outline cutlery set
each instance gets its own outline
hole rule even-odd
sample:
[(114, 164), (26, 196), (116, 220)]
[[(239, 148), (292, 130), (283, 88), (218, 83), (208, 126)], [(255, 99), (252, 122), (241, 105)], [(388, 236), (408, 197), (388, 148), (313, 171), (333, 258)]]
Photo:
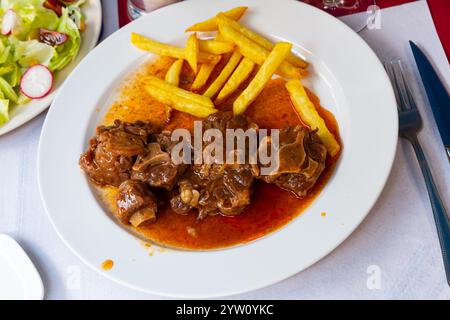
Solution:
[[(444, 266), (448, 284), (450, 285), (450, 220), (437, 187), (434, 181), (431, 171), (417, 135), (420, 131), (423, 125), (421, 116), (413, 97), (407, 81), (401, 60), (396, 59), (390, 61), (384, 62), (384, 66), (392, 83), (397, 102), (399, 119), (399, 136), (409, 141), (413, 148), (423, 175), (430, 199), (431, 204), (441, 248)], [(411, 48), (432, 110), (447, 154), (450, 161), (450, 97), (428, 59), (418, 46), (414, 43), (410, 41)]]

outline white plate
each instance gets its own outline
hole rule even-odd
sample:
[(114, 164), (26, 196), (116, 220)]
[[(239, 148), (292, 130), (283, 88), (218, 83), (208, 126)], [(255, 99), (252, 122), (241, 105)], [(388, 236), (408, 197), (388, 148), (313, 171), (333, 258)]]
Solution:
[[(284, 279), (308, 267), (332, 251), (358, 226), (375, 203), (388, 177), (396, 149), (398, 122), (394, 94), (388, 78), (381, 64), (373, 52), (359, 36), (338, 20), (315, 8), (296, 1), (259, 0), (201, 0), (187, 1), (161, 9), (124, 27), (98, 46), (71, 74), (58, 94), (45, 122), (40, 143), (38, 159), (39, 181), (42, 198), (50, 218), (61, 238), (86, 263), (106, 276), (130, 287), (161, 295), (181, 297), (214, 297), (235, 294), (263, 287)], [(276, 232), (246, 245), (210, 252), (173, 251), (153, 254), (150, 258), (140, 242), (118, 225), (102, 210), (78, 165), (78, 160), (102, 115), (108, 107), (108, 100), (120, 80), (149, 55), (130, 45), (130, 35), (132, 31), (169, 43), (182, 44), (184, 29), (191, 24), (238, 5), (248, 5), (250, 9), (244, 20), (245, 24), (274, 39), (282, 39), (294, 43), (296, 51), (313, 63), (313, 73), (306, 84), (322, 98), (322, 104), (331, 110), (337, 118), (344, 146), (341, 158), (334, 174), (320, 195), (304, 213)], [(113, 269), (107, 272), (101, 270), (100, 265), (104, 259), (112, 259), (115, 263)], [(320, 215), (324, 211), (329, 214), (324, 218)]]
[(0, 234), (0, 300), (24, 300), (42, 300), (44, 296), (44, 289), (42, 281), (37, 270), (25, 252), (15, 240), (4, 234)]
[(65, 68), (59, 72), (57, 74), (55, 81), (54, 88), (50, 94), (43, 98), (30, 101), (29, 103), (21, 105), (15, 107), (10, 114), (10, 121), (0, 126), (0, 136), (9, 132), (29, 121), (48, 108), (55, 97), (58, 90), (68, 75), (83, 58), (94, 48), (98, 41), (101, 32), (102, 24), (102, 9), (100, 0), (88, 0), (82, 7), (82, 11), (86, 18), (86, 29), (82, 35), (82, 42), (79, 53), (75, 59)]

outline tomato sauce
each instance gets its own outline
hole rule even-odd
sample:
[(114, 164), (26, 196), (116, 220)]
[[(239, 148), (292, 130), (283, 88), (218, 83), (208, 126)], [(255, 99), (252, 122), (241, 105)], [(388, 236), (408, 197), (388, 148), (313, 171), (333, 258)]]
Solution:
[[(200, 250), (223, 248), (252, 241), (278, 229), (299, 215), (314, 199), (320, 192), (332, 174), (339, 155), (328, 159), (326, 169), (305, 199), (297, 199), (288, 192), (259, 180), (255, 180), (252, 202), (240, 215), (229, 217), (219, 215), (207, 217), (199, 221), (195, 210), (187, 215), (179, 215), (172, 211), (169, 206), (159, 207), (156, 222), (134, 229), (143, 237), (161, 245), (177, 248)], [(177, 128), (192, 128), (195, 117), (173, 110), (171, 121), (167, 124), (165, 106), (155, 101), (145, 91), (145, 75), (151, 74), (163, 77), (173, 60), (169, 58), (162, 58), (154, 62), (145, 64), (140, 70), (125, 81), (119, 91), (119, 98), (113, 104), (105, 116), (103, 124), (112, 124), (115, 119), (132, 122), (138, 120), (146, 120), (170, 130)], [(256, 100), (246, 111), (246, 115), (261, 128), (280, 128), (302, 124), (292, 104), (283, 79), (272, 79)], [(319, 99), (312, 92), (306, 91), (329, 128), (339, 140), (338, 126), (333, 115), (320, 105)], [(114, 198), (118, 188), (99, 188), (101, 197), (107, 208), (113, 212), (117, 209)], [(180, 87), (188, 88), (194, 77), (186, 63), (182, 73)], [(225, 111), (231, 108), (232, 103), (239, 91), (217, 108)]]

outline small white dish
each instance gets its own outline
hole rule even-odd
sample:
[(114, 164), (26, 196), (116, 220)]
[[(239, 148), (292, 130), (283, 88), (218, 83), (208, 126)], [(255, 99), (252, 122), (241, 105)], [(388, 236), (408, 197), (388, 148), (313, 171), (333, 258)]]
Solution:
[(30, 259), (25, 252), (14, 239), (4, 234), (0, 234), (0, 300), (42, 300), (44, 297), (44, 288), (41, 277)]
[(79, 53), (75, 59), (64, 69), (57, 73), (55, 80), (54, 86), (51, 93), (42, 99), (33, 100), (25, 104), (14, 107), (10, 114), (10, 121), (0, 126), (0, 136), (5, 134), (28, 122), (45, 110), (49, 107), (55, 97), (58, 90), (67, 77), (76, 66), (96, 45), (100, 36), (102, 27), (102, 11), (101, 0), (89, 0), (83, 5), (82, 10), (86, 20), (86, 29), (82, 35), (82, 42)]
[[(368, 45), (352, 30), (340, 21), (316, 8), (297, 1), (265, 0), (200, 0), (181, 2), (153, 12), (125, 26), (103, 42), (81, 62), (63, 85), (48, 114), (41, 135), (38, 158), (38, 180), (42, 198), (50, 219), (61, 238), (83, 261), (104, 275), (124, 285), (155, 294), (178, 297), (199, 298), (224, 296), (257, 289), (285, 279), (310, 266), (328, 254), (350, 235), (366, 216), (382, 191), (393, 163), (398, 137), (398, 118), (394, 92), (383, 66)], [(304, 83), (320, 97), (322, 104), (336, 116), (343, 145), (343, 151), (335, 172), (321, 193), (303, 213), (279, 230), (250, 243), (226, 249), (206, 252), (170, 250), (150, 257), (138, 240), (118, 224), (102, 209), (78, 164), (80, 154), (86, 150), (90, 138), (109, 105), (108, 101), (123, 78), (151, 55), (135, 48), (130, 42), (131, 32), (136, 32), (163, 42), (183, 45), (185, 28), (194, 23), (214, 16), (217, 12), (244, 5), (250, 7), (242, 22), (251, 28), (274, 40), (286, 40), (294, 44), (295, 51), (311, 62), (311, 74)], [(108, 271), (101, 270), (101, 262), (107, 259), (114, 260), (114, 268)], [(320, 215), (324, 210), (327, 214), (325, 218)]]

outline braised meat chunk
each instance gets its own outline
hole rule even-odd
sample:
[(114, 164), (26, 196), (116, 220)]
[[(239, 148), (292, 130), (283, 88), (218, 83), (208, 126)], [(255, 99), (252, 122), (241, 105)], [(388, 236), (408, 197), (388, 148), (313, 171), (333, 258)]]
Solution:
[[(278, 168), (269, 174), (259, 177), (264, 181), (268, 183), (273, 183), (279, 187), (288, 191), (295, 196), (301, 198), (305, 196), (309, 190), (313, 187), (325, 168), (325, 162), (327, 154), (327, 150), (320, 140), (316, 133), (300, 126), (280, 130), (279, 141), (278, 164)], [(268, 148), (271, 142), (269, 136), (266, 141), (260, 144), (260, 148)]]
[[(221, 214), (227, 216), (233, 216), (239, 214), (250, 204), (254, 179), (258, 174), (259, 171), (257, 165), (252, 165), (245, 163), (239, 164), (205, 163), (191, 166), (178, 184), (179, 191), (171, 199), (171, 206), (174, 211), (181, 214), (185, 214), (194, 208), (198, 210), (198, 217), (201, 219), (209, 215)], [(245, 131), (250, 128), (257, 129), (257, 125), (251, 122), (244, 116), (240, 116), (234, 117), (232, 112), (218, 112), (205, 119), (202, 124), (203, 130), (212, 129), (216, 129), (220, 131), (225, 138), (227, 129), (241, 129)], [(231, 153), (238, 153), (237, 144)], [(224, 146), (223, 154), (227, 153)]]
[(123, 122), (116, 120), (114, 126), (102, 126), (98, 127), (96, 136), (90, 140), (90, 146), (86, 153), (82, 154), (79, 162), (81, 167), (87, 174), (91, 181), (101, 186), (108, 185), (115, 186), (119, 186), (121, 182), (129, 179), (135, 156), (138, 156), (146, 151), (146, 141), (150, 133), (153, 129), (146, 123), (142, 122), (137, 122), (133, 124)]
[(254, 172), (249, 165), (232, 165), (225, 169), (222, 177), (213, 181), (209, 186), (208, 197), (201, 198), (205, 208), (211, 207), (215, 203), (221, 214), (229, 216), (240, 214), (250, 203), (254, 178)]
[[(185, 214), (194, 208), (198, 209), (198, 217), (201, 219), (209, 215), (221, 214), (227, 216), (239, 215), (251, 202), (252, 188), (255, 175), (250, 165), (213, 165), (212, 168), (208, 165), (198, 165), (192, 167), (178, 184), (180, 192), (171, 198), (171, 206), (174, 211), (181, 214)], [(205, 166), (209, 167), (208, 174), (205, 174)]]
[(189, 179), (182, 179), (178, 184), (179, 190), (175, 192), (170, 201), (170, 203), (172, 210), (179, 214), (183, 215), (187, 214), (194, 208), (198, 208), (198, 203), (200, 196), (198, 189), (198, 184), (195, 189), (191, 180)]
[(258, 129), (258, 127), (256, 124), (251, 122), (248, 118), (243, 115), (234, 116), (232, 111), (226, 111), (224, 112), (217, 112), (209, 116), (204, 120), (202, 122), (203, 129), (217, 129), (224, 133), (226, 132), (226, 129), (241, 129), (246, 130), (250, 128)]
[[(211, 215), (235, 216), (242, 213), (251, 203), (255, 181), (270, 183), (290, 192), (294, 196), (300, 198), (305, 197), (310, 189), (314, 186), (324, 170), (327, 150), (315, 132), (301, 126), (289, 127), (279, 131), (279, 142), (277, 147), (273, 133), (260, 141), (255, 137), (261, 132), (256, 124), (251, 122), (244, 116), (234, 117), (231, 112), (217, 112), (202, 121), (203, 134), (209, 129), (215, 129), (215, 134), (220, 133), (225, 141), (228, 137), (229, 129), (237, 129), (246, 136), (237, 136), (235, 131), (233, 147), (227, 145), (228, 141), (212, 149), (211, 159), (203, 151), (212, 142), (202, 136), (203, 164), (176, 164), (172, 161), (171, 152), (178, 141), (171, 141), (171, 131), (160, 131), (143, 122), (127, 123), (116, 121), (113, 126), (98, 128), (96, 136), (90, 141), (89, 149), (80, 157), (80, 166), (94, 183), (101, 186), (108, 185), (118, 187), (116, 202), (118, 209), (117, 216), (122, 223), (136, 226), (156, 220), (157, 200), (170, 206), (174, 212), (185, 215), (192, 211), (197, 212), (199, 220)], [(272, 161), (276, 159), (276, 165), (253, 161), (250, 157), (251, 151), (258, 155), (264, 154)], [(250, 135), (254, 134), (256, 147), (250, 151)], [(277, 152), (275, 158), (271, 156), (272, 144)], [(222, 150), (223, 159), (214, 157)], [(195, 151), (191, 145), (187, 150), (193, 155)], [(235, 159), (230, 163), (229, 154)], [(238, 158), (244, 152), (245, 158)], [(249, 128), (255, 131), (246, 133)]]
[(178, 180), (180, 176), (185, 170), (185, 164), (176, 165), (172, 162), (170, 152), (167, 148), (162, 149), (164, 145), (156, 142), (148, 143), (146, 153), (138, 156), (136, 161), (132, 168), (131, 178), (148, 183), (151, 187), (157, 187), (171, 190)]
[(116, 201), (118, 208), (117, 216), (122, 223), (126, 224), (130, 224), (137, 227), (146, 222), (150, 222), (156, 220), (157, 205), (157, 201), (155, 196), (146, 184), (135, 180), (125, 180), (119, 187), (119, 191), (116, 197)]

